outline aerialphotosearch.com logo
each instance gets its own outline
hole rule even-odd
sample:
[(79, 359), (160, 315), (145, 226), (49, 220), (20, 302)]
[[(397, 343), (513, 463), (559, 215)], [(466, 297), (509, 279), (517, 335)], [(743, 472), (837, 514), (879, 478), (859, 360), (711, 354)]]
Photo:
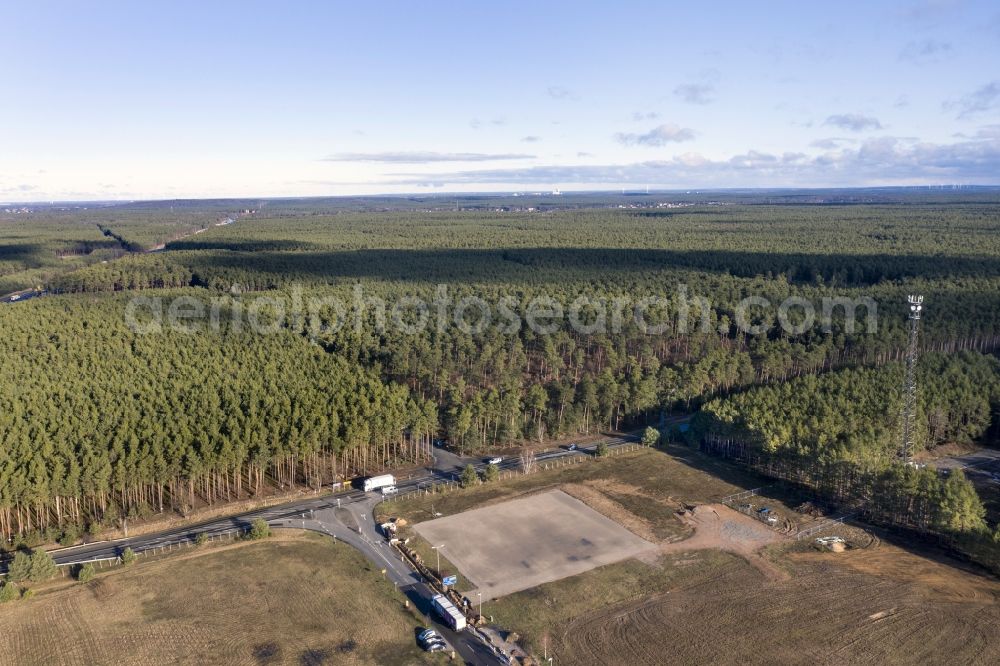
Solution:
[(332, 295), (305, 297), (301, 286), (293, 287), (288, 293), (260, 295), (230, 295), (201, 298), (190, 296), (164, 297), (138, 296), (130, 299), (125, 312), (126, 324), (137, 334), (161, 333), (164, 329), (189, 334), (226, 329), (237, 333), (246, 330), (263, 335), (274, 334), (286, 328), (305, 330), (314, 341), (350, 326), (359, 333), (372, 326), (378, 335), (391, 329), (407, 335), (421, 334), (433, 325), (440, 333), (453, 326), (465, 334), (480, 335), (492, 327), (507, 335), (518, 333), (525, 326), (538, 335), (550, 335), (566, 327), (582, 336), (620, 333), (631, 322), (644, 335), (684, 334), (694, 331), (727, 334), (734, 330), (747, 335), (765, 335), (777, 325), (786, 335), (800, 335), (819, 325), (821, 332), (831, 333), (836, 318), (843, 333), (853, 334), (859, 313), (864, 312), (865, 332), (877, 332), (877, 303), (871, 298), (824, 297), (819, 304), (800, 296), (789, 296), (776, 305), (763, 296), (747, 296), (731, 309), (713, 309), (713, 304), (704, 296), (690, 296), (686, 285), (678, 285), (672, 296), (604, 297), (580, 295), (570, 302), (542, 294), (524, 302), (507, 295), (490, 302), (479, 296), (454, 296), (444, 284), (438, 285), (431, 300), (407, 294), (389, 302), (382, 297), (366, 294), (362, 286), (356, 284), (348, 300)]

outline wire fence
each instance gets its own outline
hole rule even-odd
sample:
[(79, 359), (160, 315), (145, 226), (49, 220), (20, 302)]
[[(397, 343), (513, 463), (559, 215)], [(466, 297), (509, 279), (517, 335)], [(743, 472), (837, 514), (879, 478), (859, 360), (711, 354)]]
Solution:
[[(196, 536), (186, 535), (175, 540), (146, 546), (139, 544), (134, 545), (122, 544), (118, 555), (99, 557), (85, 557), (66, 562), (56, 563), (62, 577), (72, 576), (75, 568), (91, 563), (98, 569), (111, 568), (123, 564), (123, 553), (130, 548), (137, 560), (151, 557), (199, 545)], [(528, 468), (512, 468), (500, 470), (498, 480), (507, 480), (541, 471), (547, 471), (574, 466), (600, 459), (595, 455), (585, 455), (560, 455), (556, 457), (533, 462)], [(419, 484), (414, 489), (387, 497), (383, 501), (390, 502), (453, 491), (461, 487), (460, 480), (442, 480)], [(249, 533), (250, 527), (241, 527), (221, 532), (204, 532), (208, 542), (233, 541)], [(647, 447), (641, 444), (628, 442), (610, 446), (601, 458), (620, 456)], [(263, 505), (267, 506), (271, 503), (278, 503), (273, 500), (264, 500)], [(0, 577), (6, 575), (0, 572)]]
[[(642, 449), (649, 448), (641, 444), (631, 443), (622, 443), (608, 448), (605, 455), (599, 457), (585, 454), (577, 455), (561, 455), (554, 458), (534, 461), (527, 470), (523, 466), (512, 468), (499, 470), (498, 480), (507, 480), (541, 471), (546, 471), (573, 466), (603, 458), (619, 456)], [(419, 484), (413, 489), (400, 492), (385, 497), (383, 501), (389, 503), (436, 494), (441, 494), (462, 488), (461, 480), (438, 480)]]
[[(199, 545), (196, 539), (185, 536), (174, 541), (146, 546), (138, 545), (133, 546), (123, 545), (118, 555), (107, 557), (97, 557), (85, 558), (68, 562), (56, 563), (63, 577), (69, 576), (74, 568), (87, 564), (92, 564), (99, 569), (109, 568), (123, 564), (123, 554), (126, 549), (131, 549), (137, 559), (144, 559), (188, 548), (194, 547)], [(241, 527), (221, 532), (205, 533), (207, 542), (235, 541), (249, 533), (250, 529)]]
[(760, 487), (744, 491), (730, 495), (721, 499), (720, 503), (728, 505), (745, 500), (758, 495), (769, 486)]
[(838, 517), (832, 518), (800, 530), (795, 535), (796, 539), (800, 539), (807, 538), (824, 530), (842, 524), (847, 520), (855, 516), (855, 513), (849, 513)]

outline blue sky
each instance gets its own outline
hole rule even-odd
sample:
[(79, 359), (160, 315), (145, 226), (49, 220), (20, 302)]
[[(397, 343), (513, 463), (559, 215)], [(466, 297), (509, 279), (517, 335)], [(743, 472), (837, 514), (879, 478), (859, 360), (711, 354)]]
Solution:
[(91, 3), (5, 2), (0, 7), (4, 52), (0, 65), (0, 201), (307, 195), (547, 189), (768, 187), (1000, 183), (1000, 6), (986, 1), (925, 0), (916, 2), (769, 3), (471, 3), (265, 3), (247, 2)]

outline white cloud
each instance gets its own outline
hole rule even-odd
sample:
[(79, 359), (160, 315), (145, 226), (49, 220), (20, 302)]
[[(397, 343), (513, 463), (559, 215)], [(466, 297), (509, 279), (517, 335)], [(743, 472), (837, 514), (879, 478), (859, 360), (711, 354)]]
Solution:
[(636, 145), (656, 147), (667, 145), (668, 143), (688, 141), (693, 139), (695, 135), (693, 130), (671, 123), (661, 125), (643, 133), (616, 133), (615, 139), (624, 145)]
[(24, 183), (13, 186), (0, 188), (0, 193), (7, 194), (21, 194), (37, 190), (38, 186), (31, 184)]
[(368, 162), (391, 163), (412, 163), (417, 164), (443, 162), (471, 162), (505, 160), (530, 159), (536, 155), (513, 153), (492, 154), (482, 153), (451, 153), (427, 151), (398, 152), (362, 153), (343, 153), (327, 156), (321, 161), (338, 162)]
[(1000, 105), (1000, 81), (995, 80), (984, 85), (956, 101), (952, 101), (944, 103), (945, 109), (959, 109), (958, 118), (964, 118), (995, 109)]
[(680, 98), (686, 103), (704, 105), (711, 103), (713, 100), (714, 86), (707, 84), (685, 84), (677, 86), (674, 90), (674, 95)]
[(716, 187), (853, 186), (957, 183), (1000, 184), (1000, 139), (987, 130), (982, 138), (947, 144), (936, 144), (895, 137), (885, 137), (866, 140), (858, 146), (812, 156), (801, 153), (775, 154), (753, 151), (723, 159), (710, 159), (696, 153), (688, 153), (668, 159), (621, 164), (561, 166), (553, 165), (520, 168), (473, 170), (434, 174), (394, 174), (394, 185), (415, 184), (431, 179), (451, 185), (488, 184), (537, 184), (558, 183), (601, 184), (658, 183), (665, 187)]
[(477, 118), (473, 118), (469, 123), (470, 127), (474, 129), (479, 129), (487, 122), (491, 125), (496, 126), (502, 126), (506, 125), (506, 119), (502, 118), (495, 118), (485, 122)]
[(637, 111), (632, 113), (632, 120), (637, 122), (644, 121), (648, 121), (655, 120), (659, 118), (659, 113), (650, 111), (651, 112), (641, 112)]
[(947, 42), (938, 41), (933, 39), (925, 39), (909, 42), (905, 45), (900, 54), (900, 59), (909, 61), (919, 64), (927, 64), (945, 59), (953, 53), (953, 48), (951, 44)]
[(838, 148), (846, 143), (853, 143), (854, 139), (838, 137), (829, 137), (831, 138), (818, 139), (811, 142), (809, 146), (827, 150), (833, 150)]
[(898, 11), (902, 18), (915, 23), (929, 25), (939, 24), (942, 20), (960, 8), (963, 0), (921, 0), (910, 4), (906, 4)]
[(882, 125), (877, 118), (866, 116), (859, 114), (837, 114), (829, 116), (825, 121), (824, 125), (840, 127), (842, 129), (858, 132), (868, 130), (875, 130), (882, 129)]
[(565, 87), (557, 85), (547, 87), (547, 94), (554, 99), (563, 100), (577, 100), (578, 96), (571, 90)]

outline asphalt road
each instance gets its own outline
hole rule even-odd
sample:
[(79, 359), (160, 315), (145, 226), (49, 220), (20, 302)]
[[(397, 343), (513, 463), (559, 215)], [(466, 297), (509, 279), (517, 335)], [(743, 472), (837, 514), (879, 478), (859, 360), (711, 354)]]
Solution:
[(44, 295), (48, 292), (42, 291), (26, 290), (28, 291), (16, 292), (0, 297), (0, 303), (16, 303), (21, 302), (40, 296)]
[(968, 477), (974, 479), (978, 477), (986, 478), (1000, 472), (1000, 449), (989, 449), (983, 448), (968, 454), (940, 459), (928, 463), (938, 469), (962, 469)]
[[(327, 534), (356, 548), (377, 566), (386, 570), (386, 574), (447, 639), (467, 664), (504, 664), (494, 653), (492, 647), (472, 629), (456, 632), (437, 622), (429, 603), (435, 592), (390, 546), (378, 532), (371, 511), (383, 499), (380, 493), (355, 490), (264, 508), (183, 527), (111, 541), (103, 541), (50, 551), (57, 564), (72, 564), (116, 558), (128, 547), (137, 553), (193, 543), (200, 533), (212, 537), (220, 537), (248, 529), (252, 520), (262, 518), (274, 527), (307, 529)], [(454, 481), (466, 465), (471, 464), (480, 472), (486, 465), (481, 458), (461, 457), (447, 450), (435, 449), (435, 462), (422, 473), (396, 482), (400, 494), (448, 481)], [(596, 449), (595, 445), (574, 450), (558, 449), (537, 454), (538, 463), (571, 456), (594, 456)], [(610, 448), (637, 441), (637, 437), (623, 437), (604, 440)], [(518, 458), (509, 458), (498, 464), (501, 470), (517, 469), (521, 464)]]

